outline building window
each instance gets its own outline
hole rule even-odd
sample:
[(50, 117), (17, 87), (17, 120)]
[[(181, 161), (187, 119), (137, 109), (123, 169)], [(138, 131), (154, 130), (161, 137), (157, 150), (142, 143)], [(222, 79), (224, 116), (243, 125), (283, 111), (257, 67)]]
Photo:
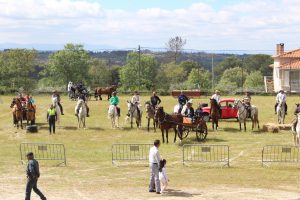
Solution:
[(294, 86), (299, 86), (300, 84), (300, 71), (291, 71), (290, 73), (291, 85)]

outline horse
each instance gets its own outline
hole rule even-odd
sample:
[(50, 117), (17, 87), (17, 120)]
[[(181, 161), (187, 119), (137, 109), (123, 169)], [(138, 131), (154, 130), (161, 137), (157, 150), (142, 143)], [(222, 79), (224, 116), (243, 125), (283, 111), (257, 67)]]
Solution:
[(127, 103), (129, 115), (131, 126), (132, 129), (133, 127), (133, 118), (135, 118), (136, 122), (137, 128), (140, 128), (141, 127), (142, 111), (141, 107), (139, 107), (140, 114), (138, 114), (138, 111), (136, 105), (135, 106), (132, 102), (128, 101), (127, 102)]
[(294, 139), (295, 146), (299, 145), (300, 143), (300, 113), (298, 113), (297, 116), (298, 121), (295, 129), (294, 125), (293, 124), (292, 128)]
[(279, 102), (276, 109), (278, 118), (278, 123), (280, 124), (284, 124), (285, 116), (285, 103), (281, 102)]
[[(234, 103), (234, 107), (238, 109), (238, 117), (240, 129), (240, 131), (242, 130), (241, 125), (242, 121), (244, 124), (244, 129), (246, 132), (246, 121), (248, 113), (248, 112), (245, 106), (240, 100), (236, 99)], [(250, 109), (251, 111), (251, 116), (250, 116), (252, 123), (252, 131), (256, 126), (257, 124), (258, 129), (260, 128), (259, 124), (258, 115), (258, 110), (256, 106), (255, 105), (251, 105)]]
[(108, 118), (111, 119), (112, 127), (113, 128), (119, 128), (119, 117), (117, 109), (118, 108), (114, 105), (110, 105), (108, 109)]
[(95, 89), (95, 91), (94, 96), (97, 101), (99, 96), (100, 101), (101, 99), (102, 101), (102, 99), (101, 95), (103, 94), (107, 94), (108, 96), (108, 101), (111, 97), (113, 92), (116, 91), (117, 87), (116, 85), (113, 85), (109, 87), (99, 87)]
[(156, 132), (156, 128), (158, 124), (158, 123), (154, 116), (155, 114), (155, 108), (151, 105), (149, 101), (145, 103), (145, 110), (147, 114), (146, 118), (148, 119), (147, 129), (149, 133), (150, 125), (150, 120), (153, 119), (154, 132)]
[(15, 98), (14, 98), (10, 106), (10, 108), (13, 108), (13, 118), (14, 126), (18, 126), (16, 127), (19, 128), (19, 120), (21, 124), (21, 129), (23, 129), (23, 122), (22, 124), (23, 116), (23, 108), (21, 103), (19, 99)]
[(58, 107), (58, 102), (57, 97), (52, 97), (52, 104), (54, 107), (56, 111), (57, 118), (57, 122), (59, 126), (60, 125), (60, 121), (61, 111), (59, 105)]
[(210, 99), (210, 105), (211, 109), (210, 110), (210, 114), (212, 121), (212, 129), (214, 130), (216, 126), (216, 131), (218, 128), (218, 121), (221, 116), (220, 115), (219, 107), (217, 101), (214, 99)]
[(169, 114), (165, 113), (163, 107), (157, 107), (155, 111), (155, 118), (158, 122), (159, 125), (162, 133), (162, 140), (164, 144), (165, 142), (164, 131), (166, 131), (166, 139), (168, 144), (168, 133), (169, 129), (173, 128), (175, 134), (174, 137), (174, 143), (176, 142), (176, 138), (178, 133), (177, 130), (177, 125), (179, 131), (182, 132), (182, 130), (183, 116), (180, 114)]
[(29, 125), (29, 120), (31, 125), (35, 124), (35, 114), (36, 110), (33, 104), (31, 103), (33, 102), (27, 102), (26, 105), (27, 109), (26, 111), (26, 115), (27, 125)]
[(77, 116), (78, 124), (78, 128), (81, 128), (81, 123), (83, 126), (84, 129), (86, 127), (85, 122), (86, 117), (87, 115), (87, 111), (85, 103), (82, 99), (79, 99), (75, 108), (75, 113), (76, 113), (78, 109), (79, 111)]

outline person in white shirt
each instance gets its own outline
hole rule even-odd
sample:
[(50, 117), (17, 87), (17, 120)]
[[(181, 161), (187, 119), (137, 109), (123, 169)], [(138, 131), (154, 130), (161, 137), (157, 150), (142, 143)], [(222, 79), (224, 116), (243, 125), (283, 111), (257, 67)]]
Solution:
[(72, 93), (73, 91), (72, 90), (73, 84), (70, 80), (67, 87), (68, 93), (68, 95), (71, 100), (72, 97)]
[(150, 173), (150, 177), (149, 192), (155, 192), (158, 194), (160, 194), (161, 188), (160, 189), (159, 172), (159, 164), (161, 160), (160, 154), (159, 151), (160, 144), (160, 140), (155, 140), (154, 142), (154, 146), (150, 148), (149, 157)]
[[(135, 106), (137, 110), (139, 118), (140, 116), (140, 98), (139, 93), (140, 92), (136, 91), (135, 90), (134, 95), (131, 100), (131, 102), (134, 106), (135, 104)], [(129, 117), (129, 112), (128, 115)]]
[(222, 112), (220, 104), (220, 101), (221, 99), (219, 90), (215, 90), (215, 95), (214, 93), (211, 97), (211, 99), (214, 99), (217, 103), (219, 107), (217, 108), (219, 108), (220, 116), (222, 116)]
[(159, 177), (161, 188), (161, 189), (160, 193), (162, 194), (166, 189), (168, 185), (169, 180), (166, 172), (166, 160), (164, 159), (160, 161), (159, 173)]
[(285, 114), (287, 114), (287, 108), (286, 99), (286, 95), (284, 91), (285, 90), (280, 90), (276, 97), (275, 112), (276, 115), (277, 113), (277, 107), (280, 102), (284, 104), (285, 106)]

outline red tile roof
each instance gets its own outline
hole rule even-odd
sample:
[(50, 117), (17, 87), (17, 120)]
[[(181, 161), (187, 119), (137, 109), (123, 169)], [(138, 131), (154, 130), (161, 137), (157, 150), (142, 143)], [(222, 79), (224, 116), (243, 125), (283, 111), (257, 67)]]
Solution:
[(298, 49), (286, 52), (282, 54), (273, 56), (273, 57), (280, 58), (300, 58), (300, 48)]
[(295, 60), (290, 62), (289, 62), (281, 65), (280, 68), (283, 69), (300, 69), (300, 60)]

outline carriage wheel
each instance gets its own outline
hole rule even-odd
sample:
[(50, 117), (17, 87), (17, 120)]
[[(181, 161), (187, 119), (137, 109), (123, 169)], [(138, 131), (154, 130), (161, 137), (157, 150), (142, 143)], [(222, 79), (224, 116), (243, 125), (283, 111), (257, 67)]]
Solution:
[(186, 127), (183, 126), (181, 131), (178, 131), (178, 136), (180, 140), (181, 140), (187, 137), (190, 131), (190, 129)]
[(197, 139), (199, 142), (205, 140), (207, 136), (207, 125), (205, 124), (199, 124), (195, 130), (196, 131), (196, 135)]

